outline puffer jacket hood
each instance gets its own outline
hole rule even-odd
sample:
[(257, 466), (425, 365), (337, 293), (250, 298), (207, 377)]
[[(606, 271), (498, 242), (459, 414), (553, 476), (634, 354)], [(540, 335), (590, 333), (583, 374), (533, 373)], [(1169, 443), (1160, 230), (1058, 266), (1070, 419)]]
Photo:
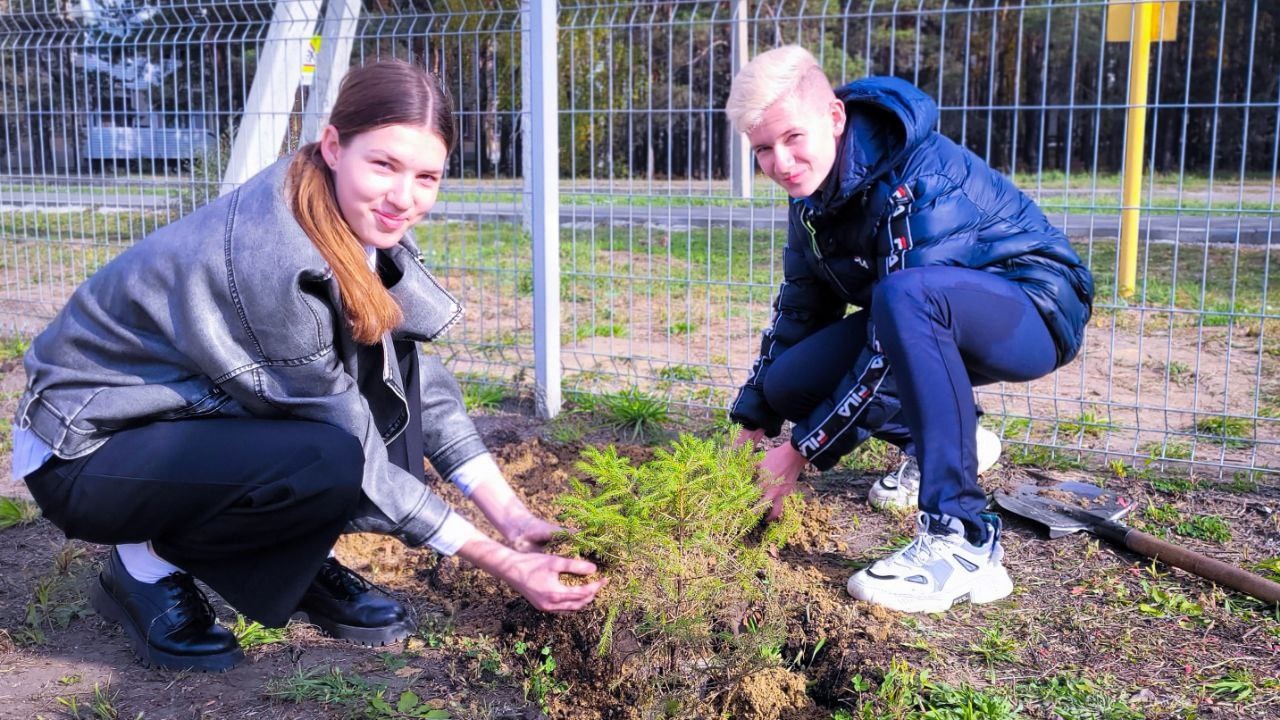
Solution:
[(818, 193), (807, 199), (818, 212), (843, 205), (851, 196), (863, 191), (874, 181), (899, 164), (931, 136), (938, 117), (938, 107), (930, 97), (911, 84), (896, 77), (868, 77), (847, 84), (835, 91), (838, 98), (845, 104), (847, 120), (838, 153), (838, 160), (829, 180)]

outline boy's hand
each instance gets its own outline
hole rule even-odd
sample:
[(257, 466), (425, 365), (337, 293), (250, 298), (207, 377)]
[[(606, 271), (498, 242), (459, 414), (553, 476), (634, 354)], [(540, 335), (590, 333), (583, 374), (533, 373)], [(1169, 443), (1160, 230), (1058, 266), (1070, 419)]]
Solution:
[(749, 430), (743, 427), (733, 441), (733, 447), (740, 447), (745, 444), (749, 443), (754, 449), (764, 439), (765, 433), (763, 429)]
[(772, 502), (772, 506), (765, 519), (771, 521), (778, 519), (783, 513), (784, 501), (786, 497), (796, 490), (798, 479), (808, 461), (789, 443), (784, 443), (768, 451), (759, 465), (762, 491), (764, 499)]

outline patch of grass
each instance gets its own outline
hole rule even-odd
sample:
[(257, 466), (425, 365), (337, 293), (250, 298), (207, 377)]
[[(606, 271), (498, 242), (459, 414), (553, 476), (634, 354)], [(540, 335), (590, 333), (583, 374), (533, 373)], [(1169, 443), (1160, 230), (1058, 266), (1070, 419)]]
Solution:
[[(57, 703), (66, 715), (75, 720), (118, 720), (122, 717), (116, 705), (119, 693), (111, 688), (109, 683), (100, 685), (95, 683), (91, 697), (87, 699), (84, 706), (78, 697), (73, 695), (54, 697)], [(140, 712), (135, 716), (136, 720), (141, 720), (145, 714)]]
[(621, 436), (635, 442), (643, 442), (645, 438), (652, 437), (660, 433), (665, 425), (672, 419), (669, 403), (665, 400), (633, 388), (617, 393), (606, 394), (595, 399), (595, 409), (604, 415), (605, 422)]
[(1229, 527), (1223, 519), (1215, 515), (1198, 515), (1190, 519), (1179, 522), (1173, 526), (1173, 530), (1177, 535), (1223, 544), (1231, 540), (1232, 534)]
[(984, 630), (982, 637), (978, 642), (969, 645), (968, 650), (972, 653), (982, 658), (989, 668), (999, 663), (1018, 663), (1017, 653), (1018, 649), (1018, 640), (1007, 635), (1001, 627), (997, 626)]
[(1187, 385), (1195, 380), (1196, 374), (1188, 364), (1180, 361), (1172, 360), (1167, 363), (1166, 369), (1167, 375), (1172, 382), (1179, 385)]
[(1202, 487), (1202, 484), (1198, 481), (1189, 477), (1177, 476), (1167, 476), (1165, 477), (1154, 477), (1149, 480), (1150, 486), (1155, 490), (1162, 493), (1173, 495), (1184, 495)]
[(244, 616), (237, 613), (235, 623), (230, 628), (242, 648), (247, 649), (281, 643), (285, 641), (288, 633), (286, 628), (267, 628), (255, 621), (248, 621)]
[(1195, 422), (1194, 429), (1212, 442), (1216, 442), (1230, 448), (1238, 448), (1251, 446), (1252, 442), (1249, 438), (1253, 430), (1251, 422), (1246, 418), (1230, 416), (1203, 417)]
[(24, 499), (1, 497), (0, 502), (0, 530), (31, 524), (40, 518), (41, 512), (38, 506), (31, 502)]
[(1177, 618), (1180, 626), (1185, 626), (1190, 619), (1200, 619), (1204, 614), (1203, 606), (1174, 591), (1167, 590), (1158, 585), (1144, 580), (1141, 585), (1145, 594), (1145, 601), (1139, 603), (1138, 608), (1143, 615), (1156, 618)]
[(1258, 677), (1252, 670), (1245, 668), (1237, 668), (1229, 671), (1223, 676), (1211, 682), (1204, 683), (1202, 687), (1206, 694), (1215, 698), (1220, 698), (1236, 704), (1245, 703), (1256, 699), (1260, 693), (1268, 691), (1268, 695), (1276, 695), (1280, 687), (1280, 680), (1274, 677)]
[(0, 362), (19, 359), (23, 356), (30, 345), (30, 340), (23, 336), (16, 335), (3, 338), (0, 338)]
[(1069, 437), (1083, 437), (1094, 438), (1099, 437), (1109, 430), (1114, 429), (1113, 425), (1109, 423), (1093, 409), (1085, 409), (1081, 414), (1071, 419), (1057, 423), (1059, 431)]
[(572, 333), (572, 341), (577, 342), (593, 337), (626, 337), (628, 333), (626, 325), (619, 323), (606, 321), (597, 323), (590, 323), (574, 326)]
[(914, 670), (902, 659), (894, 657), (875, 690), (861, 675), (855, 677), (862, 682), (851, 682), (850, 687), (858, 694), (854, 700), (857, 714), (847, 716), (868, 720), (891, 718), (898, 720), (964, 720), (968, 719), (999, 720), (1013, 720), (1021, 717), (1012, 701), (995, 690), (980, 690), (970, 685), (953, 686), (931, 681), (928, 669)]
[(709, 374), (706, 368), (700, 366), (680, 365), (672, 365), (659, 370), (656, 376), (660, 379), (670, 381), (695, 381), (707, 378)]
[(469, 412), (490, 411), (498, 409), (509, 397), (509, 391), (506, 387), (494, 384), (477, 382), (464, 382), (461, 386), (464, 404)]
[(1154, 461), (1165, 460), (1189, 460), (1192, 456), (1192, 449), (1190, 443), (1181, 440), (1167, 439), (1162, 442), (1156, 441), (1145, 444), (1141, 451)]
[(75, 543), (67, 542), (55, 558), (53, 571), (38, 578), (26, 607), (23, 625), (12, 632), (13, 638), (18, 644), (28, 646), (43, 645), (46, 641), (46, 631), (65, 629), (72, 622), (88, 614), (87, 600), (83, 593), (81, 581), (71, 575), (72, 565), (83, 552)]
[(875, 438), (872, 438), (841, 459), (840, 466), (860, 474), (884, 471), (893, 465), (898, 454), (897, 448), (890, 444)]
[(427, 648), (435, 649), (443, 646), (453, 634), (454, 627), (452, 621), (441, 615), (433, 613), (421, 618), (418, 624), (417, 636)]
[(1172, 526), (1182, 521), (1182, 516), (1179, 510), (1175, 506), (1168, 504), (1157, 505), (1149, 501), (1147, 506), (1144, 512), (1144, 516), (1148, 523), (1164, 527)]
[(1052, 470), (1066, 470), (1083, 469), (1086, 465), (1078, 453), (1073, 456), (1064, 451), (1049, 446), (1026, 444), (1014, 444), (1009, 447), (1008, 456), (1010, 464), (1022, 466), (1028, 466)]
[(1033, 716), (1059, 718), (1066, 720), (1142, 720), (1145, 716), (1142, 712), (1131, 707), (1125, 699), (1113, 696), (1115, 692), (1108, 687), (1113, 681), (1105, 677), (1095, 680), (1072, 673), (1062, 673), (1044, 679), (1015, 685), (1014, 693), (1038, 711)]
[(373, 683), (356, 674), (345, 674), (341, 668), (317, 666), (306, 670), (300, 670), (290, 677), (268, 681), (265, 692), (268, 697), (296, 703), (311, 701), (343, 711), (345, 716), (379, 720), (397, 718), (417, 718), (429, 720), (450, 720), (451, 714), (430, 701), (423, 702), (418, 695), (408, 690), (402, 692), (392, 701), (386, 697), (387, 689), (385, 685)]
[(1280, 556), (1276, 556), (1255, 563), (1254, 568), (1260, 573), (1274, 581), (1280, 582)]
[(1251, 473), (1240, 472), (1234, 474), (1230, 482), (1222, 485), (1219, 485), (1217, 489), (1225, 492), (1241, 494), (1252, 493), (1258, 490), (1258, 483)]
[(984, 423), (1004, 439), (1028, 439), (1031, 425), (1030, 419), (1025, 417), (995, 416), (985, 416), (990, 419), (989, 423)]
[(696, 329), (696, 325), (690, 322), (681, 321), (671, 324), (668, 328), (668, 333), (672, 335), (687, 335), (693, 333)]

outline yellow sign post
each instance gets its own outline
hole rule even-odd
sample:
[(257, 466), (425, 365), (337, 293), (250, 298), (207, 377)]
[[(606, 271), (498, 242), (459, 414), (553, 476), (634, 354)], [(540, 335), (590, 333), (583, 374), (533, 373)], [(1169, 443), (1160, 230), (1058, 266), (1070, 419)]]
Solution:
[(1138, 226), (1140, 215), (1143, 152), (1144, 148), (1151, 43), (1176, 39), (1178, 2), (1149, 2), (1130, 0), (1111, 0), (1107, 17), (1107, 42), (1130, 42), (1130, 55), (1127, 120), (1122, 186), (1121, 225), (1119, 245), (1118, 291), (1121, 298), (1133, 296), (1136, 282)]

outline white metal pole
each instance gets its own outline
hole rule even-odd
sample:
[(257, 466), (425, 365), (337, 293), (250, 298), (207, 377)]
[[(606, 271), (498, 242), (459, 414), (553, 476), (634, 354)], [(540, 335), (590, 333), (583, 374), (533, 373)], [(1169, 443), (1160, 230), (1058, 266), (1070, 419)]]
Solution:
[(313, 34), (320, 12), (321, 0), (277, 0), (266, 38), (262, 46), (245, 110), (234, 141), (228, 165), (221, 184), (221, 194), (227, 193), (276, 160), (286, 133), (301, 77), (304, 52)]
[(315, 76), (304, 112), (301, 142), (305, 144), (318, 140), (342, 80), (350, 66), (351, 51), (362, 7), (362, 0), (329, 0), (322, 29), (319, 55), (316, 61)]
[(556, 0), (526, 0), (523, 9), (527, 34), (522, 44), (525, 65), (530, 68), (526, 105), (530, 115), (529, 134), (525, 139), (529, 164), (525, 168), (526, 177), (530, 179), (531, 194), (526, 196), (532, 228), (535, 377), (538, 414), (547, 419), (557, 416), (561, 408), (559, 216), (559, 148), (558, 129)]
[[(750, 148), (744, 135), (730, 128), (730, 168), (732, 196), (742, 198), (752, 198), (752, 185), (754, 169), (754, 163)], [(732, 16), (731, 37), (731, 72), (734, 77), (749, 60), (748, 7), (748, 0), (734, 0)]]

